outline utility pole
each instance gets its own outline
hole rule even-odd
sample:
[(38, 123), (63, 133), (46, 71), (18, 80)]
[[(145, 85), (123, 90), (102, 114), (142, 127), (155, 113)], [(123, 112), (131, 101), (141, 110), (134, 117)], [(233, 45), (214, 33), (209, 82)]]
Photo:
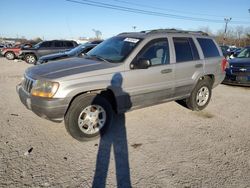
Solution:
[(225, 45), (226, 36), (227, 28), (228, 23), (233, 19), (231, 18), (224, 18), (225, 24), (224, 37), (223, 41), (223, 45)]

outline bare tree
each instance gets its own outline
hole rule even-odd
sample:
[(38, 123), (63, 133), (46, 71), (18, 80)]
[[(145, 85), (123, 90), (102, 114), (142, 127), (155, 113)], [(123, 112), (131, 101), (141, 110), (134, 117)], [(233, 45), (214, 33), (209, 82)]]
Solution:
[(213, 34), (210, 28), (208, 27), (210, 26), (202, 26), (204, 27), (200, 27), (199, 30), (204, 32), (210, 35), (214, 35)]
[(102, 32), (98, 30), (92, 29), (92, 30), (95, 34), (96, 39), (101, 39), (102, 33)]
[(244, 33), (244, 27), (242, 26), (237, 26), (235, 29), (236, 34), (237, 36), (238, 42), (238, 46), (241, 46), (241, 38)]

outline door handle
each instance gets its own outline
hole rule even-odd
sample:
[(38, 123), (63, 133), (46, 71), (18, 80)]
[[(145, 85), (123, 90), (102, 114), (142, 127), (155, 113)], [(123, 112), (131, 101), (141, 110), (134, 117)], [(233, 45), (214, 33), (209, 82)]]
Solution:
[(165, 70), (161, 70), (162, 75), (163, 74), (170, 73), (172, 72), (172, 69), (163, 69)]
[(195, 67), (198, 68), (202, 67), (204, 65), (202, 64), (196, 64)]

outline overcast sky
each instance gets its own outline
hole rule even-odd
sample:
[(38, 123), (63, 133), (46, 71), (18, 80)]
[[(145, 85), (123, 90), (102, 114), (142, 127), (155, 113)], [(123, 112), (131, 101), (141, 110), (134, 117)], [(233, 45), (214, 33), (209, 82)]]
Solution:
[[(232, 21), (228, 25), (233, 26), (241, 25), (250, 27), (250, 14), (248, 10), (250, 7), (250, 0), (174, 0), (105, 0), (94, 0), (90, 1), (82, 0), (75, 0), (79, 3), (70, 2), (65, 0), (0, 0), (0, 16), (1, 20), (0, 29), (0, 37), (19, 37), (23, 36), (29, 39), (39, 37), (46, 39), (75, 38), (80, 37), (93, 37), (94, 33), (92, 29), (100, 30), (104, 39), (125, 31), (133, 31), (133, 26), (136, 26), (136, 31), (160, 28), (177, 28), (195, 30), (208, 26), (213, 32), (224, 27), (224, 17), (232, 17)], [(93, 1), (98, 2), (97, 6), (104, 5), (99, 3), (104, 3), (127, 8), (131, 8), (154, 12), (161, 14), (161, 16), (153, 16), (148, 13), (142, 14), (104, 8), (82, 4), (81, 3), (93, 3)], [(202, 19), (202, 21), (192, 21), (195, 19)]]

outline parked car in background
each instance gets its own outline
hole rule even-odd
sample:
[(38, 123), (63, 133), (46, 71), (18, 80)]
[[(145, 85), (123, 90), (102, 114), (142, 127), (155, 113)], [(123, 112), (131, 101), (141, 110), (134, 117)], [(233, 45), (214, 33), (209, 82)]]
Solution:
[(26, 49), (22, 49), (19, 54), (18, 57), (26, 62), (26, 63), (31, 64), (35, 64), (40, 57), (45, 55), (61, 52), (75, 48), (75, 47), (79, 45), (74, 41), (62, 40), (53, 40), (49, 41), (43, 41), (37, 44), (31, 48)]
[(212, 95), (212, 89), (221, 83), (225, 76), (225, 62), (223, 58), (221, 50), (213, 38), (202, 32), (194, 32), (169, 29), (164, 30), (160, 29), (151, 31), (126, 33), (122, 33), (116, 36), (106, 40), (94, 48), (81, 58), (75, 57), (38, 66), (31, 67), (25, 71), (23, 81), (16, 88), (20, 98), (23, 104), (39, 116), (53, 121), (60, 122), (65, 120), (66, 129), (71, 136), (80, 141), (87, 140), (99, 135), (113, 123), (114, 112), (119, 113), (124, 113), (127, 111), (157, 104), (169, 101), (182, 101), (189, 109), (197, 111), (202, 110), (207, 106)]
[(230, 49), (228, 45), (221, 45), (220, 47), (222, 51), (224, 57), (227, 57), (229, 55), (229, 51)]
[(2, 53), (1, 53), (3, 48), (5, 48), (5, 45), (4, 44), (0, 44), (0, 55), (2, 55)]
[(226, 69), (226, 76), (223, 82), (223, 83), (227, 84), (242, 85), (246, 86), (250, 86), (250, 47), (247, 47), (243, 49), (235, 58), (228, 60), (229, 63), (227, 68)]
[(32, 45), (30, 44), (17, 44), (19, 45), (15, 45), (11, 47), (6, 47), (2, 48), (1, 52), (2, 56), (6, 57), (8, 60), (12, 60), (18, 58), (18, 56), (22, 48), (23, 48), (23, 49), (32, 47)]
[(233, 49), (230, 53), (231, 55), (228, 57), (231, 59), (232, 59), (238, 56), (238, 54), (244, 49), (242, 48), (237, 48)]
[(93, 41), (95, 42), (91, 42), (80, 45), (68, 51), (62, 52), (57, 53), (44, 56), (40, 57), (35, 65), (43, 64), (49, 62), (49, 61), (53, 61), (67, 58), (71, 57), (75, 57), (80, 56), (84, 54), (85, 54), (96, 46), (103, 41)]

